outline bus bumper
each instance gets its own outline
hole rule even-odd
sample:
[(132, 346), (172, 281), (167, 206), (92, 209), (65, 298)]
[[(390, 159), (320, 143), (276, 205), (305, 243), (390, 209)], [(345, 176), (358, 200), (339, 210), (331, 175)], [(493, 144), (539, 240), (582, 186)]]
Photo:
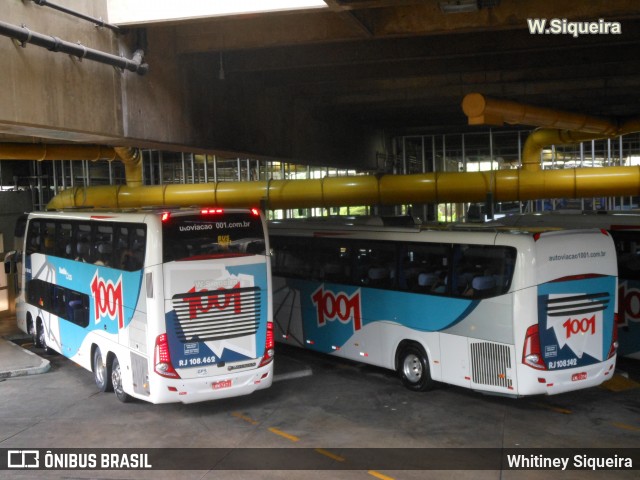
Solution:
[[(537, 371), (532, 369), (526, 377), (535, 378), (535, 383), (530, 380), (524, 383), (519, 382), (520, 386), (518, 393), (520, 395), (530, 395), (541, 394), (554, 395), (576, 390), (598, 386), (612, 378), (615, 370), (616, 356), (606, 361), (585, 367), (551, 371)], [(522, 388), (524, 384), (531, 385), (531, 388)]]
[(203, 378), (179, 379), (167, 379), (163, 378), (153, 384), (150, 398), (144, 398), (154, 403), (170, 403), (181, 402), (186, 404), (232, 397), (246, 395), (258, 390), (270, 387), (273, 380), (273, 361), (270, 364), (257, 369), (226, 375)]

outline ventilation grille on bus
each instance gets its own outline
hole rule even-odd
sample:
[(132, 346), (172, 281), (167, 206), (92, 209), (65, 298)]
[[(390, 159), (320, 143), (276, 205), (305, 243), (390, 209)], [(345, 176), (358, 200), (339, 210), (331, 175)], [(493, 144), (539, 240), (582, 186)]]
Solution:
[(179, 340), (183, 342), (192, 341), (207, 341), (228, 339), (255, 334), (259, 326), (261, 292), (258, 287), (229, 289), (174, 295), (173, 300), (173, 306), (178, 318), (176, 326), (176, 333)]
[(148, 369), (148, 362), (146, 358), (133, 352), (131, 354), (131, 360), (133, 381), (134, 393), (145, 395), (150, 395)]
[(508, 388), (512, 388), (511, 371), (511, 349), (509, 346), (486, 342), (480, 342), (476, 343), (471, 343), (472, 379), (474, 383)]
[(604, 310), (606, 309), (609, 303), (610, 299), (609, 293), (605, 292), (600, 293), (571, 295), (555, 295), (554, 298), (549, 298), (547, 302), (547, 315), (551, 317), (559, 316), (562, 317), (573, 315), (584, 315)]

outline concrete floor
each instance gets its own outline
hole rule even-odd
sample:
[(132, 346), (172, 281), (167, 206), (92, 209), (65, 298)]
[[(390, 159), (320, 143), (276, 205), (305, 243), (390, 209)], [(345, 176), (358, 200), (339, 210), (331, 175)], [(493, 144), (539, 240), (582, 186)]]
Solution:
[[(637, 386), (638, 363), (621, 362), (631, 374), (630, 382), (556, 396), (513, 399), (487, 396), (444, 384), (432, 392), (414, 393), (403, 388), (394, 373), (278, 345), (277, 360), (287, 372), (300, 371), (313, 374), (280, 376), (270, 389), (244, 397), (190, 405), (154, 405), (143, 402), (119, 403), (113, 394), (97, 393), (92, 374), (59, 355), (47, 356), (52, 368), (44, 374), (10, 378), (0, 381), (0, 449), (35, 448), (227, 448), (231, 449), (270, 448), (284, 469), (303, 455), (317, 456), (320, 470), (267, 470), (101, 471), (0, 471), (0, 478), (128, 478), (237, 479), (385, 479), (473, 478), (488, 479), (537, 478), (583, 479), (588, 478), (637, 478), (638, 471), (592, 472), (587, 471), (437, 470), (387, 470), (365, 467), (357, 470), (337, 470), (341, 465), (356, 464), (373, 451), (348, 450), (352, 448), (439, 448), (555, 448), (640, 447), (640, 390)], [(0, 334), (12, 329), (0, 323)]]

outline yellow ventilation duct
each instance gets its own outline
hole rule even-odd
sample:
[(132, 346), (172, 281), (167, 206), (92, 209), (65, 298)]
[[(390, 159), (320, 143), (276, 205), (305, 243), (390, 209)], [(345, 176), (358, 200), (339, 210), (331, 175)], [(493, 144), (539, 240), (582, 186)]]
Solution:
[[(486, 124), (519, 123), (543, 127), (530, 135), (523, 147), (523, 169), (457, 173), (442, 172), (406, 175), (341, 177), (307, 180), (277, 180), (266, 182), (225, 182), (198, 184), (137, 187), (132, 183), (125, 186), (108, 186), (70, 189), (59, 194), (47, 205), (51, 210), (72, 207), (117, 207), (124, 208), (154, 205), (215, 205), (232, 207), (258, 206), (263, 200), (270, 209), (369, 205), (389, 205), (415, 203), (476, 202), (485, 201), (488, 193), (492, 193), (495, 201), (510, 201), (546, 198), (576, 198), (602, 196), (640, 195), (640, 169), (636, 167), (617, 167), (545, 170), (540, 170), (540, 155), (542, 148), (552, 144), (569, 144), (640, 131), (640, 120), (632, 120), (618, 128), (616, 123), (604, 119), (518, 104), (514, 102), (489, 99), (479, 94), (470, 94), (463, 100), (463, 109), (469, 117), (469, 124)], [(133, 165), (135, 159), (127, 159)]]
[(488, 98), (478, 93), (472, 93), (465, 96), (462, 103), (462, 107), (470, 125), (491, 125), (500, 126), (504, 124), (526, 125), (595, 134), (603, 137), (616, 135), (619, 129), (617, 124), (602, 118), (521, 104), (511, 101)]
[(350, 177), (328, 177), (323, 179), (204, 183), (138, 187), (122, 186), (103, 186), (69, 189), (56, 196), (48, 205), (47, 209), (60, 209), (72, 207), (117, 208), (131, 208), (153, 205), (189, 206), (194, 205), (214, 205), (230, 207), (259, 206), (262, 200), (271, 209), (369, 205), (389, 205), (415, 203), (472, 202), (486, 201), (487, 192), (492, 192), (496, 201), (528, 200), (542, 198), (575, 198), (601, 196), (639, 195), (640, 191), (640, 169), (636, 166), (574, 169), (530, 171), (524, 170), (502, 170), (486, 172), (452, 173), (427, 173), (423, 174)]
[(75, 144), (31, 144), (6, 142), (0, 144), (0, 160), (29, 160), (33, 161), (56, 160), (63, 160), (80, 161), (84, 160), (95, 161), (101, 160), (112, 161), (118, 159), (124, 162), (127, 185), (134, 186), (142, 186), (142, 156), (140, 150), (126, 147), (108, 147), (95, 145)]
[(0, 144), (0, 160), (33, 160), (37, 161), (50, 160), (88, 160), (92, 161), (103, 160), (107, 160), (111, 161), (116, 158), (116, 154), (113, 148), (93, 145), (59, 144), (30, 144), (5, 142)]
[(602, 118), (521, 104), (515, 102), (490, 98), (478, 93), (472, 93), (465, 96), (462, 103), (463, 112), (467, 115), (469, 125), (492, 125), (501, 126), (505, 124), (517, 124), (541, 127), (530, 134), (523, 147), (522, 160), (523, 168), (528, 171), (540, 171), (540, 156), (542, 149), (550, 145), (565, 145), (606, 138), (610, 138), (620, 135), (640, 131), (640, 120), (634, 120), (620, 126), (615, 122)]

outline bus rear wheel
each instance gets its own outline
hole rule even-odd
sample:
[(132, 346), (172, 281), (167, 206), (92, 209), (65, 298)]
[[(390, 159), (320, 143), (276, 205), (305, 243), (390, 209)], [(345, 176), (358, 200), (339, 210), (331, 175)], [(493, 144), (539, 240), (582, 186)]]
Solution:
[(49, 355), (53, 351), (48, 347), (46, 339), (46, 334), (42, 322), (38, 320), (36, 329), (36, 333), (34, 341), (35, 346), (42, 348), (44, 353)]
[(433, 387), (433, 381), (431, 377), (428, 359), (426, 353), (419, 347), (415, 345), (409, 345), (403, 348), (399, 356), (398, 367), (398, 372), (405, 387), (413, 391), (426, 391)]
[(111, 378), (114, 392), (119, 401), (126, 403), (132, 400), (132, 397), (125, 392), (123, 388), (122, 381), (121, 369), (117, 357), (114, 357), (111, 370)]
[(94, 351), (93, 360), (93, 369), (95, 382), (97, 387), (100, 392), (106, 392), (112, 390), (111, 377), (108, 371), (106, 360), (102, 355), (99, 347), (96, 347)]
[(33, 346), (37, 348), (41, 348), (40, 347), (36, 325), (31, 316), (31, 314), (27, 314), (27, 326), (28, 332), (32, 339)]

